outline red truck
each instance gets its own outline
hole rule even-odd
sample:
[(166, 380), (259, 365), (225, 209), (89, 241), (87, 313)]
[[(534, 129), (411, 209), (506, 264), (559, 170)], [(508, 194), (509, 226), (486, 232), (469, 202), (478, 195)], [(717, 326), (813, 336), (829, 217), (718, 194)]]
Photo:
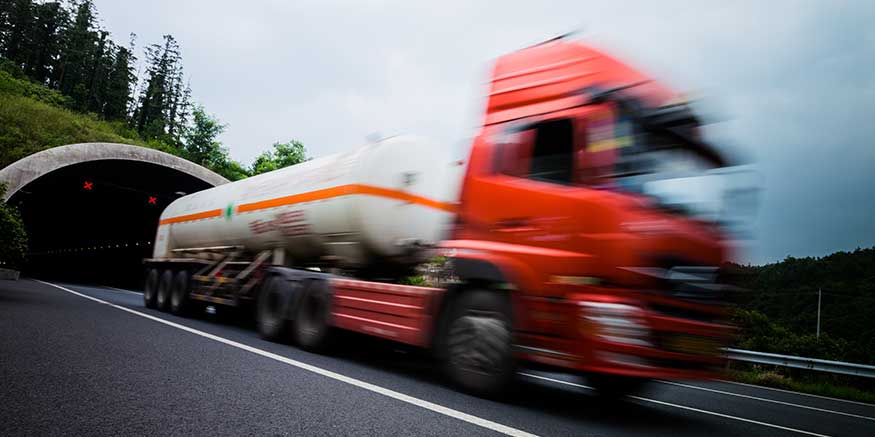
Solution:
[[(725, 322), (723, 288), (717, 281), (717, 268), (729, 255), (721, 222), (683, 191), (701, 192), (707, 184), (696, 177), (730, 166), (725, 157), (699, 135), (700, 121), (678, 94), (610, 56), (578, 42), (559, 39), (500, 57), (494, 66), (483, 125), (473, 141), (468, 159), (455, 164), (464, 171), (456, 191), (431, 182), (427, 167), (401, 172), (400, 176), (355, 170), (363, 158), (371, 170), (394, 165), (416, 167), (430, 148), (415, 148), (400, 140), (356, 154), (329, 157), (186, 196), (168, 207), (159, 223), (154, 256), (146, 261), (145, 305), (181, 314), (197, 305), (254, 306), (260, 333), (271, 340), (292, 335), (299, 346), (315, 351), (325, 346), (335, 329), (349, 330), (432, 350), (452, 381), (464, 390), (492, 396), (508, 388), (521, 365), (538, 365), (585, 375), (600, 392), (615, 395), (632, 392), (650, 378), (710, 378), (721, 366), (720, 348), (732, 332)], [(438, 254), (440, 286), (405, 286), (399, 279)], [(439, 218), (414, 215), (414, 209), (439, 213)]]

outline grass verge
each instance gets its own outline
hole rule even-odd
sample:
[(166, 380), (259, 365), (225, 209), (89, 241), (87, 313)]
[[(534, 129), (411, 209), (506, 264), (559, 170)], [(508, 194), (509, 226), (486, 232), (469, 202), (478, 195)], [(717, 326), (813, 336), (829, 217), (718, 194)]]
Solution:
[(750, 384), (789, 390), (797, 392), (875, 404), (875, 393), (841, 383), (810, 380), (806, 378), (797, 378), (773, 369), (750, 368), (741, 370), (733, 369), (728, 372), (727, 378), (734, 381)]

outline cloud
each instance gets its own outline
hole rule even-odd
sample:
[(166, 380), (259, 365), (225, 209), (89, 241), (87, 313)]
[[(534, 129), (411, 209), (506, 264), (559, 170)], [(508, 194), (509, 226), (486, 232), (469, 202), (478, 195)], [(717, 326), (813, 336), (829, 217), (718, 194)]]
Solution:
[(315, 157), (360, 145), (368, 134), (407, 132), (430, 136), (454, 148), (473, 135), (481, 118), (489, 64), (497, 56), (570, 30), (582, 29), (581, 37), (613, 52), (678, 89), (708, 96), (727, 120), (711, 130), (754, 157), (765, 182), (758, 225), (759, 243), (749, 257), (758, 263), (793, 256), (822, 255), (836, 250), (875, 245), (875, 207), (874, 148), (875, 74), (875, 2), (748, 1), (704, 4), (691, 1), (613, 3), (581, 1), (533, 2), (519, 1), (485, 2), (449, 1), (422, 4), (408, 1), (336, 2), (235, 1), (229, 0), (125, 2), (98, 0), (96, 4), (105, 26), (122, 42), (129, 31), (138, 33), (140, 44), (158, 41), (161, 34), (172, 33), (179, 40), (196, 99), (230, 125), (222, 139), (236, 159), (247, 162), (275, 141), (302, 140)]

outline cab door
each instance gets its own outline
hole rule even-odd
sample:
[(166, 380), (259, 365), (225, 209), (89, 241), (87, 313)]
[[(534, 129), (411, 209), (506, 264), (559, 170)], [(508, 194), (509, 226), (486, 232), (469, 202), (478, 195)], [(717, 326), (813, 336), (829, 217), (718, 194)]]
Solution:
[(474, 217), (483, 234), (482, 239), (506, 244), (498, 245), (503, 255), (525, 263), (538, 277), (527, 286), (526, 294), (545, 295), (551, 293), (542, 286), (551, 276), (570, 269), (569, 263), (574, 261), (568, 255), (575, 251), (575, 232), (580, 214), (576, 200), (582, 189), (575, 185), (575, 152), (581, 147), (574, 119), (569, 117), (542, 120), (505, 128), (495, 146), (490, 169), (477, 180), (477, 194), (469, 192), (472, 205), (466, 205), (470, 217)]

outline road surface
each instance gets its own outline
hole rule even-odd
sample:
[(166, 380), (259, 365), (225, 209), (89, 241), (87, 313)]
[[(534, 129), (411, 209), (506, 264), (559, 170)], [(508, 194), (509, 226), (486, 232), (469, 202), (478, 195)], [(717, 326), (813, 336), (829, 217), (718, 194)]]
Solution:
[(387, 343), (355, 337), (345, 339), (346, 348), (329, 355), (318, 355), (260, 339), (252, 328), (207, 313), (197, 318), (182, 318), (144, 308), (140, 293), (106, 287), (21, 280), (0, 282), (0, 414), (3, 434), (106, 434), (457, 435), (697, 435), (794, 435), (875, 436), (875, 406), (724, 382), (658, 382), (642, 395), (611, 404), (596, 397), (581, 377), (525, 371), (518, 394), (502, 402), (481, 399), (454, 391), (444, 383), (431, 362), (413, 352)]

